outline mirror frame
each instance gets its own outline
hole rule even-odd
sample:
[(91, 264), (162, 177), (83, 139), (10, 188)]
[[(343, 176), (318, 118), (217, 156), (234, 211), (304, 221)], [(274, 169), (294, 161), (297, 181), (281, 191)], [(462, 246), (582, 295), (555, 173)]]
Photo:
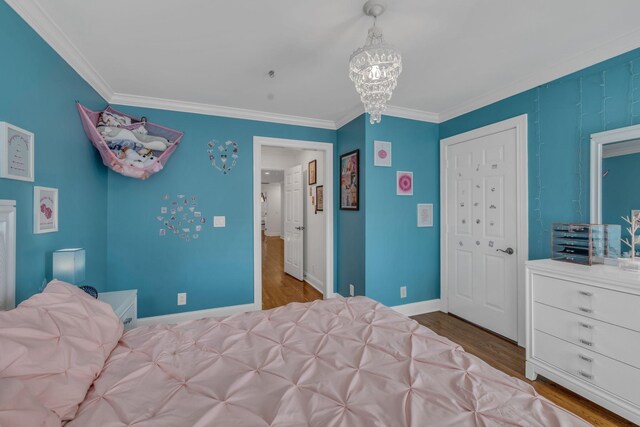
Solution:
[(591, 135), (590, 184), (590, 222), (593, 224), (600, 224), (602, 220), (602, 157), (603, 145), (634, 140), (640, 140), (640, 124), (592, 134)]

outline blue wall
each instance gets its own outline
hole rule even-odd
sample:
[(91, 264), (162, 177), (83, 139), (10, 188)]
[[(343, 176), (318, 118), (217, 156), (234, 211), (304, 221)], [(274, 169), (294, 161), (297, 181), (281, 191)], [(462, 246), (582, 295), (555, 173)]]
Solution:
[[(78, 100), (89, 107), (97, 109), (106, 107), (104, 100), (81, 78), (4, 2), (0, 2), (0, 51), (3, 55), (0, 71), (0, 119), (35, 133), (35, 183), (0, 178), (0, 199), (17, 200), (17, 243), (16, 302), (20, 302), (40, 290), (43, 280), (51, 278), (51, 252), (59, 248), (82, 247), (86, 249), (87, 273), (85, 282), (104, 290), (106, 283), (106, 225), (107, 197), (106, 190), (107, 174), (98, 155), (83, 133), (74, 101)], [(33, 235), (33, 189), (34, 185), (59, 188), (59, 232)]]
[[(640, 166), (640, 153), (604, 158), (602, 162), (602, 170), (607, 175), (602, 177), (602, 222), (608, 224), (620, 224), (622, 231), (622, 238), (628, 238), (628, 233), (625, 231), (628, 225), (621, 217), (631, 216), (631, 211), (640, 209), (640, 188), (635, 182)], [(624, 244), (621, 248), (624, 253), (630, 249), (625, 245)]]
[(636, 124), (640, 121), (640, 49), (625, 54), (541, 86), (508, 98), (440, 124), (440, 137), (444, 138), (523, 114), (528, 114), (529, 196), (530, 259), (544, 258), (550, 256), (549, 231), (552, 222), (589, 222), (589, 213), (590, 133)]
[[(371, 125), (367, 120), (366, 135), (366, 173), (367, 177), (366, 196), (366, 295), (389, 306), (411, 303), (440, 298), (440, 285), (439, 168), (439, 128), (437, 124), (385, 116), (379, 124)], [(374, 167), (374, 139), (392, 142), (392, 167)], [(414, 196), (396, 196), (396, 171), (413, 171)], [(417, 228), (417, 203), (432, 203), (434, 207), (434, 227)], [(400, 286), (407, 286), (407, 298), (400, 299)]]
[(340, 163), (339, 156), (357, 149), (360, 150), (359, 157), (359, 168), (360, 172), (359, 181), (359, 211), (344, 210), (338, 210), (336, 218), (337, 232), (337, 292), (344, 296), (349, 296), (349, 285), (353, 283), (355, 290), (355, 295), (366, 295), (365, 278), (365, 236), (367, 172), (365, 166), (365, 121), (367, 117), (363, 114), (342, 127), (337, 132), (337, 149), (335, 167), (336, 207), (339, 209), (340, 203)]
[[(105, 106), (103, 99), (5, 4), (0, 1), (0, 50), (11, 59), (0, 66), (0, 119), (36, 133), (36, 183), (0, 179), (0, 198), (18, 200), (17, 296), (19, 301), (38, 291), (44, 278), (50, 278), (51, 252), (57, 248), (80, 246), (87, 249), (87, 282), (102, 290), (139, 289), (140, 317), (232, 305), (252, 303), (253, 291), (252, 136), (266, 136), (338, 143), (335, 155), (335, 177), (339, 177), (338, 155), (357, 148), (361, 150), (360, 212), (338, 211), (338, 185), (336, 185), (336, 283), (338, 292), (348, 296), (348, 283), (354, 283), (357, 294), (365, 294), (391, 305), (438, 298), (439, 280), (439, 163), (438, 140), (525, 113), (529, 115), (530, 258), (549, 256), (549, 224), (558, 221), (589, 221), (589, 134), (640, 122), (640, 49), (631, 52), (437, 125), (385, 116), (380, 124), (370, 125), (364, 115), (335, 131), (184, 113), (125, 107), (121, 110), (185, 131), (184, 140), (163, 171), (144, 182), (108, 172), (83, 134), (73, 100), (78, 100), (94, 110)], [(159, 236), (161, 209), (179, 195), (194, 196), (206, 221), (198, 239), (187, 242), (172, 235)], [(32, 202), (34, 184), (60, 188), (60, 232), (33, 235)], [(240, 159), (232, 172), (224, 175), (212, 167), (207, 154), (208, 140), (233, 140), (240, 144)], [(393, 168), (373, 167), (373, 139), (387, 140), (393, 143)], [(415, 194), (412, 198), (395, 196), (395, 173), (398, 169), (414, 171)], [(416, 203), (434, 203), (434, 228), (416, 229)], [(213, 215), (227, 216), (227, 228), (211, 228)], [(176, 307), (176, 293), (188, 291), (188, 305)], [(399, 299), (400, 285), (408, 286), (408, 299)]]
[[(253, 136), (261, 136), (335, 143), (336, 131), (237, 119), (149, 109), (115, 106), (119, 110), (137, 116), (147, 116), (149, 120), (184, 132), (185, 136), (163, 170), (144, 181), (124, 177), (110, 171), (108, 178), (108, 269), (110, 290), (138, 289), (139, 313), (141, 317), (251, 303), (253, 302)], [(197, 197), (197, 210), (207, 219), (198, 238), (188, 242), (173, 235), (159, 236), (162, 223), (155, 217), (162, 216), (160, 208), (167, 205), (180, 194)], [(222, 143), (231, 139), (239, 144), (239, 157), (236, 167), (226, 175), (214, 168), (208, 158), (207, 143), (213, 138)], [(212, 228), (212, 217), (226, 215), (226, 228)], [(187, 306), (176, 306), (177, 292), (187, 292)], [(165, 194), (171, 196), (169, 201), (162, 200)]]

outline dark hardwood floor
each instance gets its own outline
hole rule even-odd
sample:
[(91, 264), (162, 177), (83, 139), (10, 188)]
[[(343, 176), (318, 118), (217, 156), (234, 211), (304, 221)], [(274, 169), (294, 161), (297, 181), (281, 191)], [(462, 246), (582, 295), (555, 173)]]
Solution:
[(574, 413), (596, 426), (634, 426), (634, 424), (558, 385), (546, 380), (539, 376), (537, 380), (532, 382), (525, 378), (525, 350), (514, 343), (467, 322), (454, 316), (440, 312), (435, 312), (411, 317), (421, 324), (441, 335), (462, 346), (466, 351), (479, 357), (492, 366), (512, 376), (532, 384), (539, 393), (558, 405)]
[(284, 241), (279, 237), (267, 237), (263, 235), (262, 244), (262, 291), (263, 309), (269, 309), (285, 305), (291, 302), (307, 302), (323, 298), (322, 294), (306, 282), (302, 282), (284, 273)]

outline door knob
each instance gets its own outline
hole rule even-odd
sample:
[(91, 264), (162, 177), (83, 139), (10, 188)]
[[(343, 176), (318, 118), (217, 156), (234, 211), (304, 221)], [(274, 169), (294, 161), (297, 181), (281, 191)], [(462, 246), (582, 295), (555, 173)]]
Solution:
[(507, 248), (506, 250), (498, 249), (495, 250), (498, 251), (508, 254), (509, 255), (510, 255), (514, 254), (514, 250), (511, 248)]
[(300, 231), (304, 230), (304, 227), (302, 226), (298, 226), (300, 227), (295, 227), (296, 230), (300, 230)]

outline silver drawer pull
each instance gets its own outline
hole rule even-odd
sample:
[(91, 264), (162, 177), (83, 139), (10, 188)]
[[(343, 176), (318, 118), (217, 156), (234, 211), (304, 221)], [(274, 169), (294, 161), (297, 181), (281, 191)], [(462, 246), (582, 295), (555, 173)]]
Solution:
[(585, 296), (589, 297), (593, 296), (593, 293), (591, 292), (580, 290), (579, 289), (579, 294)]
[(579, 321), (579, 325), (584, 328), (589, 329), (593, 329), (594, 327), (595, 326), (586, 323), (580, 322)]
[(578, 356), (580, 359), (589, 363), (593, 363), (593, 359), (584, 355), (580, 354)]
[(578, 373), (583, 377), (589, 379), (589, 380), (593, 380), (593, 375), (588, 373), (581, 370)]
[(127, 317), (129, 318), (126, 318), (123, 322), (124, 325), (127, 325), (132, 322), (132, 317)]
[(583, 339), (579, 339), (578, 341), (582, 344), (588, 346), (593, 346), (593, 343), (590, 341)]
[(588, 308), (584, 307), (578, 307), (579, 310), (586, 313), (593, 313), (593, 309)]

